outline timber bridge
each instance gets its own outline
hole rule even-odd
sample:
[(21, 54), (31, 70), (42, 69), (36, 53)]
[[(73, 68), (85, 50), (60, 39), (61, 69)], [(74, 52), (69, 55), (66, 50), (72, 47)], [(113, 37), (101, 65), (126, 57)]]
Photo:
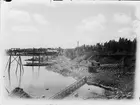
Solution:
[[(34, 66), (38, 66), (39, 67), (38, 71), (40, 68), (40, 66), (45, 66), (54, 64), (53, 62), (49, 62), (49, 57), (55, 57), (59, 55), (61, 55), (62, 51), (62, 49), (60, 48), (25, 48), (27, 49), (23, 48), (25, 49), (15, 48), (10, 48), (12, 49), (7, 49), (6, 52), (7, 56), (9, 56), (8, 63), (7, 61), (6, 68), (8, 67), (8, 73), (9, 85), (11, 85), (11, 65), (15, 60), (16, 62), (16, 66), (17, 64), (16, 68), (15, 73), (18, 78), (17, 73), (18, 75), (18, 67), (19, 69), (19, 86), (20, 88), (21, 80), (21, 76), (23, 76), (24, 72), (24, 67), (22, 66), (32, 66), (32, 70), (34, 71)], [(30, 59), (25, 60), (28, 61), (32, 61), (30, 62), (26, 62), (26, 64), (23, 64), (22, 61), (21, 56), (32, 56), (32, 58)], [(48, 62), (44, 62), (46, 63), (42, 62), (42, 60), (40, 59), (44, 58), (44, 57), (48, 58), (45, 60), (48, 61)]]
[(59, 49), (47, 48), (28, 48), (24, 49), (16, 48), (12, 48), (7, 50), (6, 49), (6, 54), (10, 56), (20, 56), (18, 55), (23, 56), (49, 56), (56, 55), (60, 54), (61, 50), (59, 47)]

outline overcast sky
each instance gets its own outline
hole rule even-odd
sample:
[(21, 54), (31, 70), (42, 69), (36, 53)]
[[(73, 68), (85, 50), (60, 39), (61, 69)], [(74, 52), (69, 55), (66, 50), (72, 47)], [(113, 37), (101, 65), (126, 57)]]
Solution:
[(4, 41), (4, 46), (9, 48), (20, 47), (60, 47), (65, 48), (76, 47), (78, 40), (80, 45), (87, 44), (95, 44), (99, 42), (101, 43), (113, 39), (118, 40), (119, 37), (123, 37), (127, 38), (132, 39), (136, 37), (134, 27), (136, 19), (136, 14), (139, 15), (138, 10), (132, 3), (114, 3), (93, 3), (89, 4), (85, 3), (67, 3), (63, 4), (57, 3), (58, 4), (51, 3), (51, 5), (47, 3), (43, 2), (39, 3), (40, 0), (36, 2), (25, 2), (27, 3), (15, 2), (9, 3), (4, 5), (5, 12), (4, 15), (3, 29), (4, 35), (2, 40)]

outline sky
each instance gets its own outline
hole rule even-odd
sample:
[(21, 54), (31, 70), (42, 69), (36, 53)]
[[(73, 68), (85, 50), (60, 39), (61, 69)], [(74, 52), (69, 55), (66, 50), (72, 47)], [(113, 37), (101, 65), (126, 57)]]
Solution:
[(4, 11), (2, 26), (3, 35), (2, 39), (3, 43), (6, 48), (14, 48), (18, 47), (22, 48), (37, 47), (56, 47), (69, 48), (73, 48), (77, 46), (77, 42), (78, 40), (80, 45), (86, 44), (87, 45), (93, 45), (97, 43), (102, 43), (113, 39), (118, 41), (119, 37), (124, 37), (133, 40), (136, 36), (135, 30), (136, 24), (139, 14), (138, 10), (138, 6), (131, 3), (74, 3), (48, 3), (43, 0), (34, 0), (36, 1), (31, 0), (24, 2), (19, 2), (20, 0), (13, 0), (13, 3), (6, 3), (3, 5)]

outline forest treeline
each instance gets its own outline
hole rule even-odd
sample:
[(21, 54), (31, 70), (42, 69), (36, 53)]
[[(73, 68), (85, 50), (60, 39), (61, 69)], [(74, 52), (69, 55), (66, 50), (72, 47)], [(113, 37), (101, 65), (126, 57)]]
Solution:
[(118, 41), (112, 40), (109, 41), (104, 43), (98, 43), (95, 45), (84, 45), (77, 47), (73, 49), (65, 49), (65, 53), (64, 54), (71, 59), (73, 59), (80, 56), (87, 54), (94, 55), (98, 54), (99, 55), (109, 55), (113, 54), (116, 55), (120, 54), (121, 55), (130, 54), (135, 55), (136, 51), (136, 38), (132, 40), (130, 40), (126, 38), (119, 38), (119, 40)]

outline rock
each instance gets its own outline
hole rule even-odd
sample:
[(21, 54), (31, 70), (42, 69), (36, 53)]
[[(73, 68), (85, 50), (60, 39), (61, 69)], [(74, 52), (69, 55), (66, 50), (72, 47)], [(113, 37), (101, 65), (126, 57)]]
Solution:
[(42, 97), (43, 98), (45, 98), (44, 94)]
[(75, 93), (74, 96), (77, 97), (79, 96), (78, 93)]

